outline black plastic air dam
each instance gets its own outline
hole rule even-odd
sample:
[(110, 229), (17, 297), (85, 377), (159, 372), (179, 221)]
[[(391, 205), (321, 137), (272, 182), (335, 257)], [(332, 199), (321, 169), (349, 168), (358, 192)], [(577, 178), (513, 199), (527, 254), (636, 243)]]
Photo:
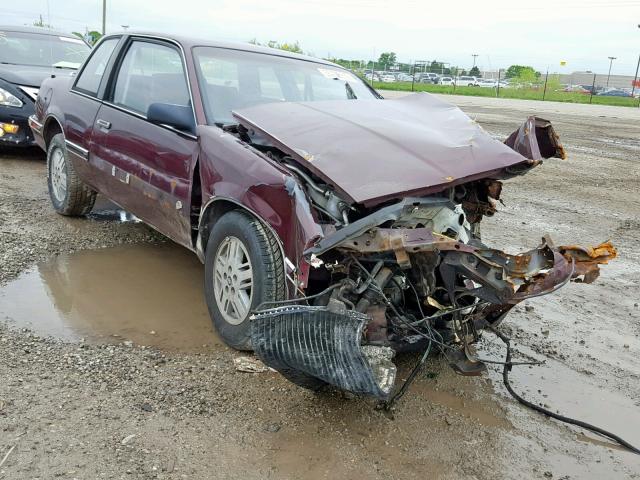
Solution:
[(361, 349), (362, 330), (369, 319), (366, 315), (351, 311), (336, 313), (328, 310), (324, 307), (290, 306), (276, 308), (254, 315), (251, 320), (251, 331), (252, 345), (257, 356), (267, 365), (275, 369), (292, 382), (308, 388), (313, 388), (313, 380), (318, 380), (315, 386), (324, 382), (345, 390), (361, 394), (371, 395), (381, 399), (388, 399), (393, 386), (393, 378), (377, 378)]

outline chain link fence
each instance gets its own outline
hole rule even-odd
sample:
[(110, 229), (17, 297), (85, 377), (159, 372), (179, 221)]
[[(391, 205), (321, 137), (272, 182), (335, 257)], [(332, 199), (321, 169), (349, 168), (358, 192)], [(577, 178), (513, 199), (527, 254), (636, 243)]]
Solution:
[[(506, 77), (505, 70), (500, 69), (496, 72), (487, 72), (487, 76), (455, 75), (446, 73), (445, 66), (450, 64), (442, 63), (441, 72), (426, 72), (423, 64), (417, 63), (396, 71), (387, 69), (387, 65), (380, 65), (383, 70), (376, 70), (375, 62), (372, 68), (349, 68), (355, 73), (362, 77), (375, 88), (381, 90), (393, 90), (477, 96), (566, 102), (640, 107), (640, 82), (637, 78), (616, 76), (614, 82), (611, 75), (588, 73), (579, 73), (568, 75), (547, 72), (534, 78), (527, 79)], [(629, 87), (620, 87), (621, 82), (630, 82)], [(447, 66), (446, 71), (454, 71)]]

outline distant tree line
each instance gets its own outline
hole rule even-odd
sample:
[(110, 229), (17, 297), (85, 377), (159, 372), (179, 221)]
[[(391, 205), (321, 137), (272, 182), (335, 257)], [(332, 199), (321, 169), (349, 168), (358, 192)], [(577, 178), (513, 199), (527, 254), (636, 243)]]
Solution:
[(262, 43), (258, 42), (256, 38), (250, 39), (249, 43), (256, 45), (265, 46), (271, 48), (283, 50), (295, 53), (303, 54), (305, 53), (300, 46), (299, 41), (291, 42), (283, 42), (281, 43), (277, 41), (271, 40), (266, 43)]
[[(329, 60), (351, 70), (392, 70), (411, 74), (419, 72), (425, 72), (456, 76), (469, 75), (478, 77), (482, 76), (479, 67), (475, 66), (468, 70), (435, 60), (429, 62), (403, 63), (397, 61), (397, 56), (395, 52), (382, 52), (377, 60), (378, 61), (336, 58), (326, 58)], [(518, 65), (511, 65), (505, 72), (505, 77), (517, 83), (534, 83), (540, 79), (541, 73), (530, 66)], [(254, 37), (249, 43), (301, 54), (314, 55), (310, 52), (305, 52), (298, 41), (292, 42), (282, 42), (271, 40), (262, 44)], [(71, 32), (76, 36), (84, 40), (91, 45), (95, 44), (103, 35), (98, 31), (85, 29), (85, 33)], [(53, 26), (43, 21), (42, 14), (37, 21), (32, 22), (34, 26), (51, 29)]]

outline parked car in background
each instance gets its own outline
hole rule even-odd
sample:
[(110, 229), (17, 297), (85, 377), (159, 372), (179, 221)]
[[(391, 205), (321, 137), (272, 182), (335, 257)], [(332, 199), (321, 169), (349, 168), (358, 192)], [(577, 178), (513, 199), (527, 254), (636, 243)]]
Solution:
[(67, 76), (76, 70), (89, 54), (90, 48), (85, 42), (69, 34), (33, 27), (0, 26), (0, 146), (29, 146), (35, 144), (32, 133), (28, 126), (28, 117), (34, 113), (34, 106), (41, 82), (50, 75)]
[(439, 76), (438, 84), (443, 85), (450, 86), (454, 84), (454, 80), (452, 77), (448, 76), (441, 76), (440, 78)]
[(632, 97), (631, 93), (621, 89), (609, 89), (611, 90), (606, 90), (599, 93), (597, 94), (600, 96), (605, 96), (626, 97)]
[(380, 81), (380, 77), (377, 73), (373, 72), (371, 72), (366, 74), (365, 78), (370, 81)]
[(421, 73), (420, 82), (429, 84), (429, 83), (433, 84), (437, 83), (438, 77), (439, 76), (435, 73), (429, 72), (423, 72), (425, 73)]
[(590, 94), (591, 92), (591, 86), (575, 85), (567, 85), (563, 90), (563, 91), (568, 92), (586, 94)]
[(392, 83), (396, 81), (396, 77), (393, 74), (389, 73), (382, 73), (384, 74), (380, 75), (380, 81), (384, 83)]
[(406, 73), (399, 73), (396, 78), (397, 78), (397, 81), (406, 82), (411, 82), (413, 79), (414, 78), (410, 75)]
[(478, 81), (476, 77), (472, 76), (460, 76), (455, 79), (455, 82), (457, 86), (476, 86), (478, 85)]
[(565, 156), (550, 122), (532, 116), (504, 142), (497, 141), (459, 109), (428, 93), (386, 100), (348, 70), (324, 60), (248, 44), (233, 44), (131, 32), (103, 37), (76, 77), (45, 78), (30, 123), (38, 144), (47, 152), (47, 180), (52, 207), (61, 215), (80, 216), (91, 211), (98, 191), (195, 254), (204, 264), (204, 295), (214, 327), (225, 342), (236, 349), (254, 349), (259, 358), (294, 382), (315, 389), (327, 384), (385, 399), (393, 392), (396, 371), (392, 355), (405, 350), (428, 352), (435, 337), (447, 350), (447, 359), (458, 373), (478, 374), (487, 366), (471, 352), (481, 330), (498, 326), (516, 303), (553, 292), (577, 275), (596, 278), (597, 261), (573, 247), (557, 247), (549, 240), (521, 255), (511, 255), (481, 243), (480, 221), (494, 213), (503, 186), (499, 180), (525, 174), (546, 158)]
[(596, 95), (605, 89), (603, 87), (585, 84), (583, 84), (579, 86), (581, 86), (587, 94), (591, 94), (592, 92), (595, 96)]
[(477, 84), (479, 87), (488, 88), (494, 88), (496, 87), (498, 82), (496, 80), (492, 79), (478, 79)]

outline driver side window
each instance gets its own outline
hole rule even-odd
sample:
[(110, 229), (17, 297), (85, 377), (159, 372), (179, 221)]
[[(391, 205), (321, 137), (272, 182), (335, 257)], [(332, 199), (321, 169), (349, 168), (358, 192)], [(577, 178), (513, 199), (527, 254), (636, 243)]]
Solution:
[(130, 46), (122, 62), (116, 79), (113, 97), (113, 103), (146, 116), (149, 105), (153, 103), (165, 103), (186, 106), (190, 106), (190, 97), (183, 65), (181, 57), (177, 49), (166, 45), (145, 41), (135, 40)]

